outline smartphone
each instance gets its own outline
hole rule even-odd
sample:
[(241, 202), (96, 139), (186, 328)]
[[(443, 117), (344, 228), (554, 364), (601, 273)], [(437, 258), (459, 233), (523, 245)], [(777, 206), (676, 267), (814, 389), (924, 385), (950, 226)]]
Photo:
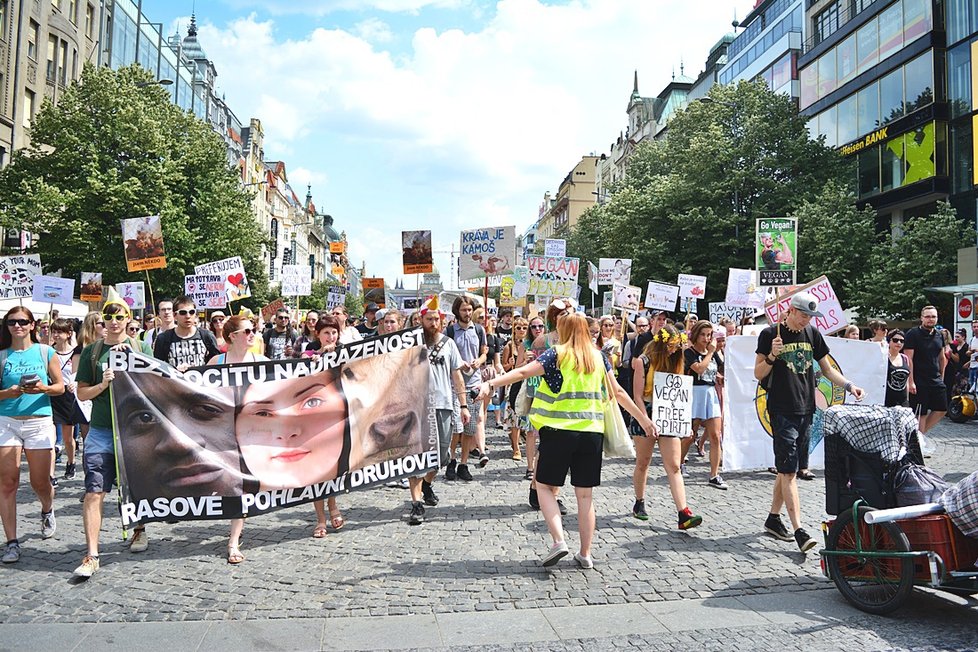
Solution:
[(475, 388), (469, 390), (469, 396), (470, 400), (474, 400), (473, 401), (477, 399), (479, 394), (479, 389)]
[(40, 381), (40, 377), (36, 374), (26, 374), (20, 377), (20, 385), (26, 387), (31, 387), (36, 386)]

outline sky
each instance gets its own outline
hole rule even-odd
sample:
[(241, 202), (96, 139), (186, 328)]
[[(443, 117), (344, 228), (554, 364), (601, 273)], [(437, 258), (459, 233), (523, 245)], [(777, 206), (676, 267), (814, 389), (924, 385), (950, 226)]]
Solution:
[(682, 68), (693, 79), (702, 71), (710, 48), (755, 5), (749, 0), (141, 0), (146, 17), (184, 35), (192, 12), (196, 14), (199, 42), (217, 69), (217, 87), (244, 126), (257, 116), (265, 132), (265, 160), (285, 160), (289, 181), (301, 199), (310, 183), (317, 210), (334, 216), (334, 227), (348, 234), (350, 262), (392, 285), (399, 279), (414, 288), (417, 276), (401, 274), (401, 230), (432, 229), (435, 263), (450, 288), (450, 252), (462, 229), (514, 225), (519, 235), (536, 220), (545, 191), (555, 195), (560, 182), (584, 155), (605, 153), (627, 124), (626, 110), (636, 69), (642, 95), (656, 96)]

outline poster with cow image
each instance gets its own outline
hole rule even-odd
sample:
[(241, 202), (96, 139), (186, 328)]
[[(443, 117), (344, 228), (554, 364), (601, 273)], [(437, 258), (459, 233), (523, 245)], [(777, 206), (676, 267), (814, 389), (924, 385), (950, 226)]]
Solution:
[(470, 282), (494, 276), (500, 276), (512, 273), (516, 262), (516, 245), (515, 226), (473, 229), (462, 231), (460, 236), (459, 281), (463, 286)]
[(416, 230), (414, 231), (402, 231), (402, 258), (403, 270), (405, 274), (431, 273), (433, 269), (432, 235), (430, 230)]
[(122, 519), (127, 526), (145, 522), (250, 517), (350, 491), (360, 490), (439, 468), (439, 443), (434, 408), (429, 401), (429, 360), (420, 330), (400, 332), (342, 346), (318, 359), (294, 359), (204, 367), (181, 373), (163, 362), (131, 351), (113, 351), (108, 362), (114, 373), (112, 404), (116, 428)]
[(0, 299), (25, 298), (32, 297), (33, 291), (34, 277), (42, 274), (40, 255), (35, 255), (0, 256)]

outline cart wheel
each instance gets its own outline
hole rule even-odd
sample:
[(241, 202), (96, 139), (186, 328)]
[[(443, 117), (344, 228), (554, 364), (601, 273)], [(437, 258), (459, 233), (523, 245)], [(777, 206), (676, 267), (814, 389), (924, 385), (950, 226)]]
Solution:
[[(866, 557), (854, 555), (826, 555), (825, 560), (830, 574), (837, 588), (848, 601), (860, 610), (875, 614), (887, 614), (900, 607), (913, 590), (913, 561), (909, 558)], [(873, 509), (867, 506), (858, 506), (858, 519), (861, 550), (867, 552), (903, 552), (910, 551), (908, 540), (898, 525), (892, 522), (873, 525), (867, 525), (864, 520), (864, 514)], [(845, 551), (857, 549), (851, 509), (846, 509), (838, 516), (829, 532), (827, 550)]]
[(966, 411), (964, 402), (960, 396), (954, 396), (951, 400), (948, 406), (947, 416), (955, 423), (964, 423), (973, 417), (965, 413)]

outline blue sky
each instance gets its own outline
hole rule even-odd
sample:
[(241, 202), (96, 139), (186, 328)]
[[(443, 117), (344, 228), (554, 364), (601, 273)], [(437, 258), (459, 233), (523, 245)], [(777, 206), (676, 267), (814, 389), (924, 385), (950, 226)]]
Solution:
[(656, 95), (684, 63), (686, 74), (694, 78), (702, 69), (710, 47), (729, 30), (734, 14), (743, 19), (754, 0), (583, 0), (556, 2), (541, 0), (154, 0), (143, 0), (143, 11), (150, 19), (184, 35), (191, 11), (196, 11), (200, 43), (218, 70), (218, 87), (243, 124), (257, 116), (264, 126), (266, 159), (285, 161), (292, 185), (301, 196), (310, 182), (318, 210), (334, 215), (336, 228), (347, 231), (354, 265), (366, 264), (368, 274), (414, 287), (415, 277), (400, 274), (400, 230), (432, 229), (436, 263), (446, 282), (450, 268), (448, 251), (464, 228), (515, 225), (518, 233), (534, 222), (545, 191), (552, 192), (583, 155), (605, 153), (626, 124), (625, 110), (636, 68), (642, 95)]

